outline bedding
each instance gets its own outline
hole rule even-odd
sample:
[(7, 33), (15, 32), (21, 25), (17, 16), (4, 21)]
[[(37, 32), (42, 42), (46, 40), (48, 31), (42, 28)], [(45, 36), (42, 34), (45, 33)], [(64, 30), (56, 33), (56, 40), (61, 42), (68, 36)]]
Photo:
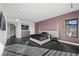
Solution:
[(40, 45), (44, 44), (50, 41), (51, 40), (55, 40), (57, 42), (58, 37), (59, 39), (59, 32), (57, 31), (44, 31), (39, 34), (35, 34), (31, 35), (31, 36), (30, 40)]
[(44, 44), (50, 41), (50, 35), (49, 35), (45, 33), (41, 33), (39, 34), (35, 34), (31, 35), (30, 40), (40, 45)]
[(31, 34), (31, 38), (33, 38), (37, 40), (42, 41), (48, 39), (48, 35), (40, 34), (33, 34), (32, 36)]

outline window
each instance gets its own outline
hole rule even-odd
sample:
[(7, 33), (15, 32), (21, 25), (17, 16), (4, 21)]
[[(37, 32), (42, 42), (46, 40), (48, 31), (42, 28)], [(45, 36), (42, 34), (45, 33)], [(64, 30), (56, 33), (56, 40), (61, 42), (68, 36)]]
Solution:
[(65, 30), (66, 36), (72, 37), (70, 36), (74, 37), (78, 37), (78, 18), (73, 18), (75, 19), (66, 20), (65, 23)]

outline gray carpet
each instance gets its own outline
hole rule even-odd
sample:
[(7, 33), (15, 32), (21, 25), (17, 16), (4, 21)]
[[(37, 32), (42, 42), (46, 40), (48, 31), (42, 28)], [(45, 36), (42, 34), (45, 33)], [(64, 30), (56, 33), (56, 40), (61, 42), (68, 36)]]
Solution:
[(25, 45), (15, 44), (14, 45), (10, 45), (5, 47), (5, 49), (3, 53), (3, 56), (79, 56), (79, 54), (75, 53), (65, 52), (66, 51), (53, 50), (42, 48), (29, 46)]
[[(36, 47), (29, 46), (17, 44), (13, 44), (15, 45), (6, 46), (5, 51), (6, 51), (18, 54), (26, 56), (41, 56), (46, 53), (49, 49), (40, 48)], [(4, 53), (3, 51), (3, 55), (6, 55)]]

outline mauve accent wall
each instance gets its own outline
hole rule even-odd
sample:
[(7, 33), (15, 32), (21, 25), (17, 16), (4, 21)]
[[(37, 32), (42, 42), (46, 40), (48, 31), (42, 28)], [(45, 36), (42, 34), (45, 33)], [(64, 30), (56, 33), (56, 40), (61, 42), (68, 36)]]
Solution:
[[(43, 21), (41, 21), (35, 24), (35, 29), (37, 34), (38, 33), (42, 31), (53, 31), (57, 30), (57, 25), (58, 23), (59, 33), (59, 39), (65, 41), (76, 43), (79, 43), (79, 10), (77, 11), (76, 11), (69, 13), (59, 16), (53, 18), (47, 19)], [(71, 39), (70, 39), (66, 36), (65, 35), (65, 20), (72, 19), (74, 18), (78, 18), (78, 38), (71, 37)]]

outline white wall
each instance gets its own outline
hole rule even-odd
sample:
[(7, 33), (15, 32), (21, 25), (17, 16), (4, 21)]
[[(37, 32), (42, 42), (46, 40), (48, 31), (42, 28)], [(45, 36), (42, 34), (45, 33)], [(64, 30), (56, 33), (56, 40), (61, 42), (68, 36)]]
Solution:
[(21, 23), (20, 22), (16, 22), (16, 36), (17, 38), (21, 38)]
[[(7, 28), (5, 31), (1, 31), (0, 29), (0, 41), (3, 45), (4, 46), (5, 46), (7, 35), (7, 30), (6, 32)], [(2, 10), (2, 7), (0, 3), (0, 12), (2, 11), (3, 13), (6, 21), (6, 19), (7, 19), (3, 11)], [(6, 24), (7, 24), (7, 23), (6, 22)]]
[[(5, 31), (0, 30), (0, 55), (1, 57), (2, 53), (4, 50), (7, 39), (7, 27)], [(2, 11), (3, 13), (1, 4), (0, 5), (0, 13)], [(6, 20), (7, 19), (4, 13), (3, 12), (5, 19)], [(7, 22), (6, 23), (7, 25)]]
[(5, 46), (7, 38), (7, 34), (6, 31), (1, 31), (0, 29), (0, 42)]

